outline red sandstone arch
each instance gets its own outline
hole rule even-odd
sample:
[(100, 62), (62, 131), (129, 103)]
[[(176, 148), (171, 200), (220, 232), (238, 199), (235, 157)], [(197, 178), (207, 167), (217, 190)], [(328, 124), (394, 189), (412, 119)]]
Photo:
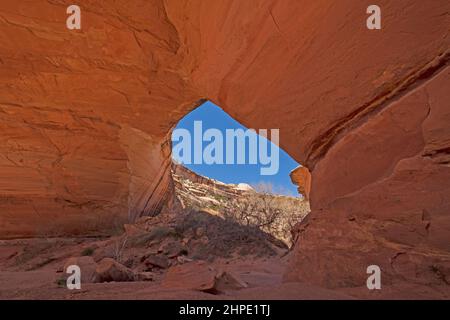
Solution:
[(298, 226), (299, 238), (287, 280), (305, 280), (330, 287), (361, 285), (365, 280), (365, 267), (370, 264), (379, 264), (390, 283), (411, 279), (420, 283), (438, 283), (443, 281), (438, 274), (448, 274), (450, 263), (450, 182), (449, 149), (450, 145), (449, 68), (448, 1), (377, 1), (384, 13), (382, 31), (368, 31), (365, 26), (367, 2), (361, 1), (237, 1), (137, 0), (117, 2), (111, 7), (96, 1), (78, 1), (82, 11), (82, 31), (70, 31), (65, 28), (65, 10), (69, 2), (32, 2), (2, 1), (0, 7), (0, 238), (34, 235), (51, 226), (63, 232), (86, 232), (86, 225), (156, 213), (163, 208), (170, 194), (168, 134), (175, 123), (207, 96), (245, 126), (282, 129), (281, 147), (310, 169), (312, 176), (310, 200), (313, 211), (306, 222)]

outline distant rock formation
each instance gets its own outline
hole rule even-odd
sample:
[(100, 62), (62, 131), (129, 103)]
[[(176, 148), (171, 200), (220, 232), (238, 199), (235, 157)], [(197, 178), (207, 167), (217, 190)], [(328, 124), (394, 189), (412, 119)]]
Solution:
[(199, 210), (218, 217), (229, 218), (241, 224), (253, 226), (264, 225), (261, 229), (282, 241), (289, 246), (292, 245), (292, 229), (294, 224), (304, 219), (310, 211), (309, 202), (304, 199), (279, 195), (268, 193), (270, 189), (263, 192), (257, 192), (249, 185), (245, 183), (233, 184), (228, 184), (199, 175), (185, 167), (181, 165), (173, 165), (172, 170), (176, 197), (183, 209), (190, 209)]
[(290, 175), (292, 182), (298, 186), (298, 192), (307, 200), (309, 200), (309, 196), (311, 188), (311, 175), (309, 171), (306, 167), (300, 166), (299, 166), (290, 173)]

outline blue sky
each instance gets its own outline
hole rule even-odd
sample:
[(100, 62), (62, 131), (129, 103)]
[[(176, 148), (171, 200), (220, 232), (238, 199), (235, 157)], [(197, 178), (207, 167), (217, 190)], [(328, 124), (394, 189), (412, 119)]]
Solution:
[[(248, 164), (248, 161), (244, 164), (183, 164), (188, 168), (201, 175), (205, 176), (227, 183), (247, 183), (251, 185), (255, 185), (262, 182), (273, 184), (274, 192), (277, 193), (298, 196), (297, 187), (290, 181), (289, 173), (300, 164), (291, 158), (288, 154), (279, 148), (279, 170), (277, 174), (273, 175), (260, 175), (260, 168), (266, 166), (259, 164)], [(176, 128), (188, 129), (193, 139), (194, 135), (194, 121), (202, 121), (203, 132), (211, 127), (222, 131), (224, 138), (226, 129), (247, 129), (214, 104), (208, 101), (203, 104), (180, 120)], [(173, 141), (173, 147), (182, 142), (182, 140)], [(192, 159), (194, 154), (194, 147), (192, 142), (191, 151)], [(203, 142), (203, 150), (210, 142)], [(246, 142), (245, 150), (247, 155), (249, 147)], [(283, 140), (283, 132), (280, 130), (280, 140)], [(180, 162), (176, 155), (174, 154), (174, 160)], [(226, 151), (224, 150), (223, 158), (226, 156)], [(277, 148), (277, 146), (271, 143), (272, 147)]]

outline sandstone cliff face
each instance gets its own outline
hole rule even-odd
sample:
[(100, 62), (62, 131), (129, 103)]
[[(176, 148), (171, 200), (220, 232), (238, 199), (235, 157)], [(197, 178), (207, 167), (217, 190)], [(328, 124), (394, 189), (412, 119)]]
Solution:
[(365, 26), (367, 2), (363, 1), (189, 1), (185, 0), (117, 1), (112, 6), (96, 1), (78, 1), (82, 11), (82, 31), (70, 31), (65, 28), (65, 9), (71, 2), (63, 0), (20, 2), (7, 0), (0, 3), (0, 234), (2, 238), (37, 234), (41, 228), (86, 233), (117, 220), (158, 213), (170, 191), (168, 134), (176, 122), (205, 98), (212, 100), (246, 126), (257, 128), (280, 128), (282, 147), (312, 172), (311, 213), (308, 220), (298, 227), (300, 234), (288, 280), (302, 279), (329, 286), (363, 285), (366, 264), (379, 264), (391, 280), (415, 277), (420, 282), (441, 282), (449, 261), (450, 186), (448, 157), (450, 145), (448, 92), (449, 4), (446, 0), (424, 1), (377, 1), (383, 12), (383, 29), (369, 32)]
[(170, 129), (188, 108), (193, 108), (199, 97), (189, 84), (187, 77), (179, 71), (178, 34), (167, 17), (162, 1), (136, 1), (128, 6), (127, 0), (112, 6), (94, 1), (79, 1), (82, 11), (82, 31), (69, 31), (65, 24), (68, 1), (38, 1), (28, 2), (2, 1), (0, 5), (0, 121), (1, 140), (0, 149), (0, 209), (1, 215), (0, 232), (2, 237), (28, 236), (37, 234), (94, 233), (101, 227), (113, 227), (114, 223), (134, 218), (139, 215), (156, 213), (161, 206), (169, 187), (170, 146), (165, 143)]
[(174, 189), (177, 201), (181, 207), (178, 211), (181, 216), (184, 212), (199, 211), (248, 228), (248, 232), (259, 230), (281, 241), (290, 248), (294, 241), (292, 230), (295, 225), (303, 220), (310, 211), (309, 202), (303, 198), (274, 194), (267, 187), (263, 189), (242, 183), (238, 184), (228, 184), (199, 175), (185, 167), (181, 165), (172, 165), (172, 176), (174, 184)]
[(307, 200), (309, 200), (309, 197), (311, 189), (311, 175), (308, 169), (305, 167), (300, 166), (293, 170), (290, 174), (291, 179), (292, 183), (298, 186), (298, 192)]

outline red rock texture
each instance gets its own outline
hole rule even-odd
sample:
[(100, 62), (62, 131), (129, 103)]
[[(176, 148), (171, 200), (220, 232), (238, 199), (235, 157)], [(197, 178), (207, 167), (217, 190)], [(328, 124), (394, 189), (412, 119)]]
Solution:
[(116, 1), (113, 5), (97, 1), (79, 0), (82, 11), (82, 31), (72, 31), (65, 28), (66, 9), (70, 2), (65, 0), (22, 2), (7, 0), (0, 3), (0, 235), (4, 238), (42, 234), (94, 233), (113, 226), (115, 222), (158, 213), (171, 197), (169, 134), (175, 123), (204, 99), (210, 99), (246, 126), (256, 128), (280, 128), (280, 145), (311, 172), (312, 182), (310, 195), (312, 211), (309, 220), (298, 226), (299, 238), (286, 279), (307, 281), (331, 287), (360, 285), (365, 283), (365, 269), (368, 264), (380, 264), (388, 281), (413, 280), (422, 283), (442, 283), (449, 264), (450, 183), (449, 150), (450, 146), (448, 90), (449, 4), (447, 0), (421, 1), (377, 1), (382, 10), (382, 30), (368, 30), (365, 24), (368, 2), (359, 0), (329, 1), (260, 0), (250, 1), (153, 0)]
[(291, 179), (292, 183), (298, 186), (298, 192), (307, 200), (309, 200), (309, 197), (311, 189), (311, 175), (308, 169), (308, 168), (300, 166), (293, 170), (290, 174)]
[(98, 266), (92, 257), (88, 256), (83, 256), (81, 257), (71, 257), (66, 260), (62, 269), (64, 277), (68, 277), (72, 273), (67, 271), (69, 267), (74, 265), (79, 267), (81, 271), (81, 283), (89, 283), (93, 281), (96, 274), (96, 270)]
[(122, 1), (113, 6), (92, 1), (82, 1), (78, 3), (82, 9), (82, 31), (71, 31), (65, 27), (67, 1), (28, 2), (2, 1), (0, 5), (0, 130), (1, 134), (0, 155), (0, 210), (1, 214), (0, 231), (3, 238), (38, 234), (95, 233), (99, 227), (114, 227), (116, 221), (132, 219), (142, 214), (154, 214), (162, 207), (169, 187), (170, 147), (165, 142), (171, 128), (187, 109), (193, 107), (199, 96), (179, 69), (178, 34), (166, 15), (162, 1)]
[(305, 223), (298, 226), (299, 238), (296, 253), (292, 263), (296, 268), (288, 273), (287, 279), (303, 279), (326, 286), (356, 286), (363, 283), (367, 277), (366, 271), (367, 265), (376, 264), (381, 267), (386, 285), (401, 280), (420, 283), (449, 284), (444, 275), (450, 271), (450, 221), (449, 217), (450, 181), (449, 152), (445, 151), (450, 141), (450, 126), (444, 119), (450, 120), (449, 93), (445, 88), (450, 85), (450, 68), (446, 68), (441, 73), (390, 105), (366, 123), (349, 133), (330, 149), (326, 157), (318, 163), (313, 173), (311, 202), (315, 207)]
[(219, 270), (203, 263), (195, 262), (179, 265), (170, 268), (164, 278), (161, 286), (164, 288), (201, 291), (214, 294), (221, 293), (231, 290), (239, 290), (247, 287), (246, 283), (235, 275), (229, 272), (223, 270)]
[(109, 258), (103, 258), (98, 264), (95, 270), (92, 281), (97, 283), (108, 282), (121, 282), (134, 281), (135, 277), (134, 272), (116, 261), (116, 260)]

